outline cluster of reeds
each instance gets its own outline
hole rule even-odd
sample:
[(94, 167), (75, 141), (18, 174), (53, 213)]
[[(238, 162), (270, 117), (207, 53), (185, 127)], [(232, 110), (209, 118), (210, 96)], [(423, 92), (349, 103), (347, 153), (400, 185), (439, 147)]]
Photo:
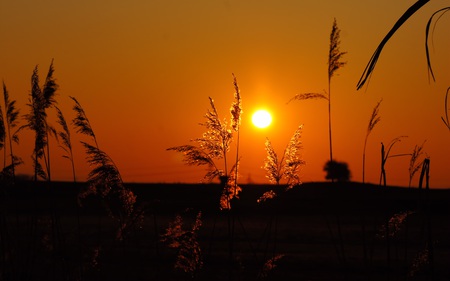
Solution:
[[(37, 188), (42, 185), (42, 181), (47, 182), (46, 189), (51, 190), (51, 158), (50, 141), (55, 140), (64, 152), (63, 158), (70, 160), (73, 177), (75, 183), (76, 177), (73, 147), (71, 139), (71, 131), (63, 113), (57, 105), (56, 96), (58, 85), (54, 76), (55, 70), (52, 59), (44, 84), (40, 84), (38, 65), (34, 69), (31, 76), (31, 89), (29, 99), (27, 104), (29, 111), (21, 117), (16, 105), (16, 101), (11, 99), (5, 83), (3, 83), (4, 110), (0, 105), (0, 149), (4, 150), (4, 159), (0, 179), (3, 194), (7, 192), (6, 185), (15, 186), (16, 167), (23, 163), (22, 159), (14, 154), (13, 143), (18, 143), (20, 132), (25, 129), (31, 130), (34, 134), (34, 145), (32, 157), (34, 172), (33, 180)], [(136, 198), (134, 193), (124, 185), (119, 170), (110, 157), (103, 151), (99, 149), (95, 135), (83, 109), (77, 100), (71, 96), (76, 116), (71, 123), (76, 131), (90, 137), (93, 144), (86, 142), (82, 142), (86, 152), (88, 162), (92, 168), (88, 178), (88, 188), (79, 194), (80, 199), (92, 194), (98, 195), (106, 206), (110, 216), (119, 222), (115, 236), (118, 241), (123, 241), (132, 228), (136, 226), (143, 218), (143, 208), (135, 208)], [(67, 247), (65, 235), (61, 225), (61, 219), (56, 207), (57, 202), (53, 200), (47, 207), (46, 215), (41, 218), (32, 214), (27, 224), (22, 227), (32, 238), (27, 242), (28, 246), (26, 250), (17, 250), (11, 249), (9, 257), (1, 264), (16, 263), (10, 270), (0, 272), (12, 278), (18, 276), (27, 277), (17, 272), (17, 266), (21, 265), (24, 274), (32, 274), (31, 264), (21, 264), (22, 259), (32, 262), (31, 257), (37, 256), (37, 252), (42, 247), (53, 262), (60, 263), (57, 259), (60, 255), (64, 255)], [(6, 211), (2, 209), (2, 232), (1, 239), (3, 244), (13, 239), (8, 232), (2, 233), (8, 229), (6, 219), (3, 220)], [(59, 128), (52, 126), (49, 122), (49, 115), (56, 111), (56, 118)], [(77, 274), (66, 272), (75, 276), (81, 276), (87, 267), (81, 263)], [(78, 217), (77, 230), (80, 244), (81, 242), (79, 210), (77, 210)], [(94, 246), (94, 252), (97, 257), (101, 254), (102, 245)], [(83, 261), (83, 255), (80, 248), (79, 259)], [(23, 126), (19, 124), (20, 117), (24, 122)], [(96, 264), (99, 259), (95, 258)], [(10, 162), (7, 164), (8, 157)]]

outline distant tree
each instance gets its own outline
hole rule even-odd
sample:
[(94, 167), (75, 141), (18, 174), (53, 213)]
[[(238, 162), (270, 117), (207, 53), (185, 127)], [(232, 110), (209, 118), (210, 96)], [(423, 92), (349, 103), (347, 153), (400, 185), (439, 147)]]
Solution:
[(349, 181), (351, 177), (351, 173), (348, 167), (348, 164), (344, 162), (332, 161), (327, 161), (323, 169), (327, 174), (326, 173), (325, 179), (334, 181), (335, 180), (339, 181), (340, 182), (345, 182)]

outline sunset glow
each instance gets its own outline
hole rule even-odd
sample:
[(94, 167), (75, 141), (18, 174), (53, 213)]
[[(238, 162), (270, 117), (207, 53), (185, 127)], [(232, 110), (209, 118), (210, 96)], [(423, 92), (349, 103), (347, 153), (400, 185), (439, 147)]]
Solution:
[(266, 110), (257, 110), (252, 116), (252, 122), (256, 127), (260, 128), (264, 128), (268, 127), (271, 123), (272, 121), (272, 117), (270, 113)]
[[(201, 135), (199, 123), (204, 123), (204, 115), (209, 107), (208, 97), (213, 98), (221, 121), (228, 118), (234, 91), (232, 74), (236, 75), (242, 99), (243, 125), (239, 141), (241, 157), (242, 180), (265, 184), (267, 180), (261, 166), (265, 156), (264, 137), (270, 137), (274, 144), (285, 144), (299, 125), (305, 124), (302, 140), (305, 153), (304, 181), (325, 181), (323, 166), (329, 157), (328, 110), (326, 99), (315, 99), (288, 101), (299, 93), (328, 93), (327, 64), (331, 26), (335, 17), (340, 29), (340, 49), (346, 53), (342, 60), (347, 63), (332, 78), (331, 108), (333, 157), (348, 164), (353, 176), (351, 181), (362, 181), (362, 155), (365, 136), (372, 109), (383, 98), (380, 114), (381, 120), (368, 139), (366, 151), (365, 182), (378, 184), (380, 176), (380, 146), (400, 136), (409, 136), (393, 147), (392, 154), (411, 154), (415, 146), (425, 142), (424, 151), (432, 160), (430, 186), (438, 188), (450, 187), (450, 135), (443, 122), (445, 93), (449, 85), (450, 59), (449, 13), (444, 14), (433, 30), (431, 59), (436, 81), (428, 81), (424, 32), (429, 16), (442, 7), (442, 1), (431, 1), (405, 23), (385, 46), (369, 83), (360, 90), (356, 89), (357, 82), (381, 40), (413, 1), (285, 1), (137, 1), (129, 5), (122, 1), (112, 0), (106, 4), (102, 1), (27, 1), (5, 1), (0, 8), (0, 37), (4, 42), (0, 56), (0, 76), (20, 112), (16, 128), (26, 125), (23, 116), (29, 113), (30, 80), (34, 67), (38, 66), (41, 87), (53, 58), (57, 85), (56, 100), (70, 127), (77, 180), (86, 180), (90, 170), (81, 141), (86, 141), (85, 136), (77, 134), (70, 122), (74, 116), (72, 95), (83, 105), (101, 148), (113, 158), (126, 182), (199, 182), (204, 170), (186, 166), (179, 157), (167, 152), (165, 148), (182, 144)], [(19, 133), (20, 142), (12, 145), (14, 154), (24, 161), (15, 171), (22, 175), (33, 175), (34, 132), (22, 129)], [(50, 138), (52, 180), (69, 180), (73, 178), (71, 166), (55, 138)], [(404, 186), (409, 182), (409, 157), (389, 158), (386, 168), (388, 184)], [(252, 113), (269, 105), (273, 119), (269, 126), (252, 123)], [(10, 163), (8, 142), (0, 153), (0, 162)], [(49, 108), (47, 114), (51, 125), (59, 129), (53, 108)], [(418, 174), (411, 182), (417, 187)]]

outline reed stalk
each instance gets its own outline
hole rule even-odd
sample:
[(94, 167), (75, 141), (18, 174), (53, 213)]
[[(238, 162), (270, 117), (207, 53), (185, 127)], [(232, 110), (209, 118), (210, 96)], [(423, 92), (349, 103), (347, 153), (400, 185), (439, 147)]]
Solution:
[(364, 144), (363, 153), (363, 160), (362, 171), (363, 169), (362, 179), (363, 185), (365, 182), (365, 165), (366, 151), (367, 141), (370, 134), (374, 128), (380, 121), (381, 119), (379, 115), (379, 108), (381, 104), (382, 100), (380, 100), (374, 108), (372, 112), (371, 118), (370, 118), (366, 133)]

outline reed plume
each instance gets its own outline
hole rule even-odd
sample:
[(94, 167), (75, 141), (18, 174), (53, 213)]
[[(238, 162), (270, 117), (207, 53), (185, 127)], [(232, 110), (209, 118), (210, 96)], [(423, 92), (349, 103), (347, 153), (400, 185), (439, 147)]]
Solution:
[(72, 148), (70, 131), (67, 123), (62, 112), (59, 108), (55, 106), (55, 108), (57, 112), (57, 120), (58, 124), (62, 127), (62, 131), (57, 132), (57, 136), (62, 139), (62, 145), (59, 146), (65, 151), (63, 152), (67, 153), (62, 157), (67, 159), (71, 162), (73, 178), (74, 182), (76, 182), (76, 178), (74, 161)]
[(6, 131), (8, 136), (9, 142), (10, 153), (11, 161), (11, 165), (13, 174), (13, 178), (15, 176), (14, 167), (16, 162), (21, 162), (20, 158), (16, 157), (13, 152), (13, 148), (12, 144), (14, 141), (17, 145), (19, 142), (18, 130), (11, 131), (16, 128), (18, 124), (18, 119), (20, 112), (15, 106), (16, 102), (15, 100), (10, 100), (8, 91), (4, 82), (3, 84), (4, 102), (5, 106), (6, 114), (5, 112), (6, 118)]
[(417, 212), (411, 211), (404, 211), (395, 214), (388, 220), (387, 224), (384, 224), (381, 226), (377, 235), (380, 238), (386, 238), (386, 234), (390, 237), (395, 237), (397, 234), (406, 223), (407, 218), (416, 213)]
[(415, 145), (415, 146), (412, 153), (411, 154), (408, 171), (409, 173), (409, 179), (408, 186), (410, 189), (412, 180), (415, 174), (419, 171), (422, 166), (423, 160), (419, 162), (419, 157), (424, 154), (423, 149), (425, 142), (420, 145)]
[(312, 93), (303, 93), (297, 94), (286, 103), (288, 104), (293, 101), (297, 100), (299, 101), (303, 100), (318, 99), (323, 99), (328, 100), (328, 96), (326, 94), (320, 93), (314, 93), (310, 92)]
[(81, 105), (75, 97), (70, 96), (69, 98), (71, 98), (75, 104), (74, 103), (73, 110), (75, 111), (76, 115), (72, 122), (76, 129), (76, 132), (79, 133), (84, 134), (92, 138), (98, 148), (97, 140), (88, 118), (84, 110)]
[(197, 216), (189, 229), (185, 229), (183, 219), (181, 215), (177, 215), (174, 221), (169, 223), (169, 226), (161, 237), (161, 242), (167, 243), (168, 247), (172, 248), (177, 250), (177, 255), (174, 267), (188, 274), (192, 279), (202, 269), (203, 264), (201, 248), (198, 242), (197, 235), (202, 223), (201, 217), (202, 213), (198, 212)]
[(81, 142), (85, 149), (87, 161), (92, 168), (88, 175), (88, 189), (80, 193), (79, 198), (82, 199), (92, 194), (97, 195), (106, 200), (109, 213), (112, 217), (119, 219), (120, 223), (119, 232), (123, 232), (123, 228), (127, 223), (126, 221), (133, 212), (136, 201), (136, 197), (132, 191), (125, 187), (119, 170), (107, 153), (99, 149), (94, 133), (84, 110), (78, 101), (74, 97), (70, 97), (75, 103), (73, 108), (76, 113), (72, 123), (75, 127), (77, 132), (87, 135), (93, 139), (95, 146), (81, 140)]
[(272, 271), (277, 267), (279, 260), (283, 258), (285, 256), (282, 254), (278, 254), (267, 260), (263, 266), (262, 270), (259, 273), (258, 279), (267, 279)]
[(329, 136), (330, 158), (330, 162), (334, 161), (333, 160), (332, 145), (332, 133), (331, 110), (331, 78), (335, 75), (336, 71), (343, 67), (346, 63), (346, 62), (341, 61), (346, 52), (340, 51), (340, 29), (338, 28), (336, 19), (334, 19), (330, 36), (330, 43), (328, 59), (328, 110)]
[[(302, 148), (301, 137), (301, 132), (304, 125), (300, 125), (294, 133), (285, 149), (280, 160), (270, 141), (268, 138), (266, 138), (265, 147), (267, 154), (263, 167), (266, 172), (266, 176), (271, 183), (279, 185), (282, 180), (285, 180), (288, 190), (301, 183), (299, 175), (300, 169), (305, 163), (300, 156), (300, 149)], [(272, 190), (264, 193), (257, 201), (262, 202), (275, 197), (276, 193)]]
[[(55, 96), (58, 86), (53, 76), (54, 71), (53, 60), (52, 61), (42, 89), (39, 84), (38, 66), (35, 66), (31, 79), (31, 91), (28, 105), (30, 108), (30, 113), (25, 115), (24, 117), (27, 122), (25, 126), (35, 132), (35, 145), (32, 157), (33, 158), (35, 173), (34, 179), (37, 180), (38, 176), (49, 181), (51, 180), (50, 157), (49, 139), (50, 135), (55, 133), (55, 130), (47, 122), (47, 114), (46, 110), (56, 104)], [(44, 162), (45, 166), (43, 167), (40, 161)]]
[(372, 131), (376, 125), (380, 122), (381, 118), (379, 115), (379, 108), (381, 104), (382, 100), (380, 100), (374, 108), (372, 112), (371, 118), (370, 118), (366, 133), (364, 144), (363, 153), (363, 169), (362, 167), (363, 173), (362, 178), (362, 182), (365, 183), (365, 160), (367, 141), (369, 136)]
[[(202, 137), (191, 140), (194, 144), (183, 145), (167, 148), (168, 151), (175, 151), (184, 154), (183, 162), (192, 166), (207, 166), (207, 171), (202, 180), (203, 181), (211, 181), (218, 178), (224, 188), (220, 200), (221, 209), (227, 209), (231, 208), (230, 200), (233, 198), (238, 198), (238, 193), (242, 190), (237, 184), (239, 160), (239, 130), (241, 121), (242, 109), (242, 101), (236, 77), (233, 75), (233, 84), (235, 91), (234, 96), (234, 100), (230, 108), (230, 112), (231, 116), (229, 125), (226, 119), (221, 120), (212, 98), (209, 97), (210, 108), (204, 116), (206, 121), (200, 125), (205, 127), (206, 131), (202, 135)], [(237, 133), (236, 160), (229, 170), (228, 155), (233, 138), (233, 133)], [(218, 160), (223, 160), (223, 165), (219, 165)]]

